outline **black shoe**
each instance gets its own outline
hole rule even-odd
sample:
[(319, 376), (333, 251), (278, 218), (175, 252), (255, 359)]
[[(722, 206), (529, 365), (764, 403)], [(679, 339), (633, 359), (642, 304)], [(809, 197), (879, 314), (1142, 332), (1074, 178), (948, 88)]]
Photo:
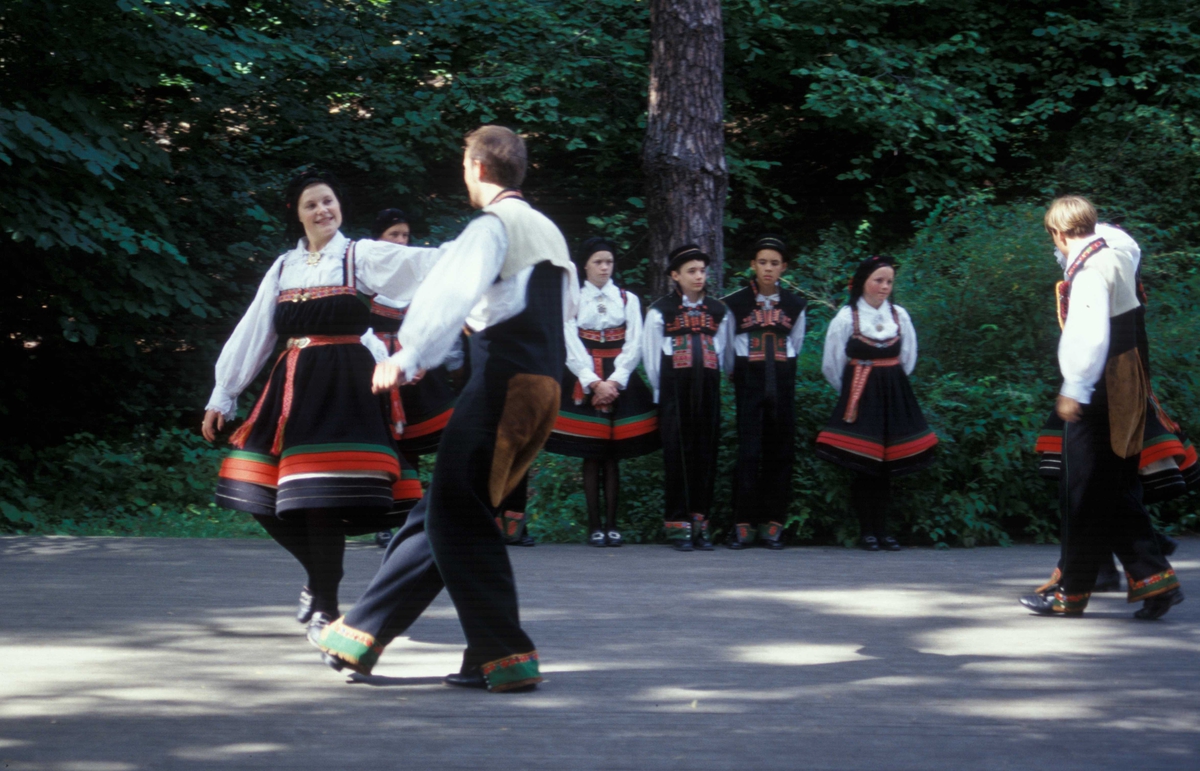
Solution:
[(889, 535), (890, 536), (885, 536), (880, 539), (882, 549), (884, 550), (893, 552), (902, 550), (901, 546), (895, 538)]
[(325, 627), (329, 625), (334, 619), (334, 617), (323, 612), (318, 611), (313, 613), (306, 630), (306, 636), (309, 642), (315, 647), (320, 648), (319, 641), (320, 636)]
[(694, 550), (692, 542), (686, 539), (676, 539), (673, 544), (673, 548), (678, 551), (685, 552), (690, 552)]
[(766, 548), (770, 550), (784, 550), (784, 545), (782, 540), (764, 540), (762, 545)]
[(714, 546), (710, 540), (702, 535), (696, 537), (694, 547), (696, 550), (709, 551), (714, 551)]
[(375, 544), (381, 548), (387, 548), (393, 536), (392, 530), (387, 530), (385, 531), (380, 531), (375, 534), (374, 540)]
[(610, 547), (621, 547), (623, 544), (623, 538), (620, 532), (615, 530), (609, 530), (607, 533), (607, 545)]
[(598, 530), (591, 533), (588, 539), (588, 545), (595, 547), (602, 548), (606, 546), (606, 539), (605, 535), (602, 531)]
[(308, 588), (306, 587), (301, 590), (298, 608), (296, 616), (296, 621), (301, 624), (305, 624), (309, 622), (313, 614), (312, 606), (313, 598)]
[(867, 551), (876, 552), (880, 550), (879, 542), (876, 537), (872, 535), (861, 537), (859, 547)]
[(321, 657), (323, 662), (332, 669), (339, 672), (342, 671), (345, 665), (342, 660), (326, 652), (322, 652)]
[(1093, 592), (1121, 592), (1121, 587), (1120, 576), (1114, 565), (1110, 563), (1101, 567), (1098, 573)]
[(1178, 548), (1179, 542), (1171, 537), (1156, 531), (1155, 538), (1158, 543), (1161, 553), (1165, 556), (1172, 556)]
[(457, 673), (453, 673), (443, 678), (446, 685), (468, 688), (483, 689), (488, 689), (487, 681), (479, 667), (472, 667), (463, 670)]
[(743, 550), (747, 548), (747, 544), (744, 542), (736, 538), (729, 540), (726, 543), (727, 548), (734, 550)]
[(509, 543), (509, 545), (523, 547), (532, 547), (537, 545), (537, 541), (532, 536), (525, 532), (520, 538), (515, 541)]
[(1165, 593), (1151, 597), (1145, 600), (1142, 608), (1134, 613), (1135, 618), (1146, 620), (1152, 620), (1160, 618), (1166, 614), (1171, 607), (1180, 603), (1185, 599), (1182, 591), (1178, 587)]
[(1026, 595), (1019, 598), (1019, 600), (1022, 605), (1040, 615), (1078, 616), (1082, 615), (1082, 611), (1072, 612), (1063, 612), (1054, 610), (1055, 596), (1055, 592), (1050, 593)]

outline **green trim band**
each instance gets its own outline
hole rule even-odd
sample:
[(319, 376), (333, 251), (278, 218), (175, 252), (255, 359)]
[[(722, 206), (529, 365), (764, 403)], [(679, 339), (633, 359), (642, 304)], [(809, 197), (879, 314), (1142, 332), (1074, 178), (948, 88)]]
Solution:
[(498, 692), (520, 688), (541, 682), (537, 650), (526, 653), (513, 655), (482, 665), (481, 670), (488, 684), (489, 691)]
[(1180, 586), (1178, 579), (1173, 568), (1153, 575), (1139, 581), (1134, 580), (1126, 573), (1128, 588), (1127, 602), (1131, 603), (1146, 599), (1164, 593)]
[(299, 454), (311, 454), (333, 452), (374, 452), (398, 458), (396, 451), (383, 445), (362, 443), (329, 443), (325, 444), (303, 445), (290, 448), (282, 453), (281, 458), (285, 458)]
[(274, 466), (278, 466), (278, 459), (273, 456), (260, 454), (241, 450), (231, 450), (227, 457), (240, 460), (245, 460), (268, 464)]

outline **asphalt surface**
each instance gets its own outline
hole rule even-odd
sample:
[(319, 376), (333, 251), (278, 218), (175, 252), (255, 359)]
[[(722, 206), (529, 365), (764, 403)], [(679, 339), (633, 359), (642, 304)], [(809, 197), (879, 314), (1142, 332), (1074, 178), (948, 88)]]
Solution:
[[(1023, 611), (1015, 598), (1049, 575), (1057, 548), (1032, 546), (873, 554), (835, 547), (680, 554), (658, 545), (603, 549), (559, 544), (511, 550), (520, 589), (524, 625), (539, 647), (546, 682), (532, 694), (493, 694), (445, 687), (440, 678), (460, 665), (463, 633), (444, 593), (406, 637), (390, 646), (370, 679), (336, 673), (323, 666), (291, 616), (303, 575), (289, 555), (269, 541), (0, 537), (0, 769), (127, 771), (146, 769), (869, 769), (1200, 769), (1200, 539), (1184, 539), (1173, 561), (1190, 599), (1158, 622), (1135, 621), (1123, 595), (1098, 595), (1082, 619), (1040, 618)], [(349, 607), (373, 574), (381, 551), (353, 543), (347, 553), (342, 605)]]

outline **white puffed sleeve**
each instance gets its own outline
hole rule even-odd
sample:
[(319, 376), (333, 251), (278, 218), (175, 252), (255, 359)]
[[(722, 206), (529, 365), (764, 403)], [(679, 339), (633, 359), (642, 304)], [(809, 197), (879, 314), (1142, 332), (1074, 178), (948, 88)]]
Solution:
[(643, 358), (643, 363), (649, 383), (653, 392), (653, 399), (655, 403), (659, 403), (660, 385), (660, 371), (663, 341), (663, 317), (658, 310), (651, 308), (647, 314), (642, 332), (643, 336), (642, 346)]
[(372, 294), (380, 294), (396, 302), (411, 301), (419, 287), (445, 251), (446, 245), (439, 247), (417, 247), (366, 239), (355, 242), (355, 271), (358, 288)]
[(1110, 249), (1125, 253), (1131, 259), (1135, 271), (1139, 268), (1141, 257), (1141, 251), (1137, 241), (1125, 231), (1115, 226), (1105, 223), (1098, 223), (1095, 228), (1095, 234), (1104, 239)]
[(370, 352), (377, 363), (381, 362), (386, 359), (389, 355), (386, 345), (375, 334), (373, 328), (368, 328), (367, 332), (361, 338), (363, 345), (367, 347)]
[(852, 314), (849, 306), (844, 306), (834, 317), (828, 326), (824, 345), (822, 371), (827, 381), (836, 391), (841, 392), (844, 371), (848, 359), (845, 352), (846, 345), (853, 332), (853, 323)]
[(918, 343), (914, 325), (908, 312), (900, 306), (894, 306), (900, 321), (901, 343), (900, 360), (906, 375), (911, 374), (917, 361), (918, 349)]
[(616, 358), (614, 362), (614, 371), (610, 379), (616, 383), (620, 389), (624, 390), (627, 386), (630, 377), (637, 367), (642, 358), (641, 342), (643, 323), (639, 298), (631, 292), (627, 292), (624, 310), (625, 320), (625, 338), (621, 353)]
[(280, 256), (265, 275), (254, 299), (222, 350), (215, 367), (215, 386), (205, 410), (217, 410), (229, 421), (236, 417), (238, 396), (254, 379), (275, 348), (277, 337), (273, 325), (275, 308), (279, 291), (279, 273), (284, 256)]
[(1071, 287), (1069, 312), (1058, 345), (1058, 359), (1061, 373), (1064, 379), (1060, 394), (1084, 404), (1090, 403), (1094, 389), (1105, 369), (1110, 341), (1110, 296), (1109, 287), (1102, 273), (1084, 268), (1074, 277)]
[(798, 357), (801, 352), (806, 331), (806, 311), (801, 311), (793, 327), (788, 336), (788, 340), (794, 355)]
[(714, 347), (719, 365), (727, 375), (733, 372), (736, 356), (734, 344), (734, 328), (732, 312), (727, 311), (721, 321), (714, 339)]
[(574, 318), (569, 318), (564, 323), (564, 333), (566, 352), (566, 366), (578, 379), (585, 393), (590, 393), (590, 386), (601, 379), (594, 370), (592, 358), (588, 354), (586, 348), (579, 338), (577, 322)]

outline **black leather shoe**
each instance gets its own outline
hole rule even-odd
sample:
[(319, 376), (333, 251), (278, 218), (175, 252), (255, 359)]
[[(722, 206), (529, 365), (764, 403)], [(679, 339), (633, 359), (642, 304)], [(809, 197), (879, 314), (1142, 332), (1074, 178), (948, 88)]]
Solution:
[(690, 552), (694, 550), (692, 542), (686, 539), (676, 539), (673, 544), (675, 550), (683, 552)]
[(309, 589), (306, 587), (301, 590), (298, 608), (296, 616), (296, 621), (301, 624), (307, 624), (313, 615), (312, 606), (313, 599)]
[(709, 551), (715, 550), (711, 541), (707, 538), (701, 535), (696, 537), (694, 547), (696, 550)]
[(885, 536), (880, 540), (882, 549), (884, 550), (893, 552), (902, 550), (901, 546), (895, 538), (889, 535), (890, 536)]
[(375, 544), (381, 548), (387, 548), (393, 536), (392, 530), (386, 530), (384, 531), (380, 531), (375, 534), (374, 540)]
[(593, 547), (602, 548), (606, 546), (606, 537), (603, 531), (598, 530), (591, 533), (588, 539), (588, 544)]
[(1021, 604), (1035, 613), (1040, 615), (1077, 616), (1081, 615), (1082, 611), (1071, 613), (1058, 612), (1054, 610), (1055, 595), (1054, 592), (1042, 594), (1035, 594), (1022, 596), (1019, 600)]
[(770, 550), (784, 550), (784, 545), (782, 540), (764, 540), (762, 545), (766, 548)]
[(879, 551), (880, 549), (879, 543), (876, 537), (872, 535), (861, 537), (860, 542), (860, 548), (868, 551), (875, 552)]
[(1181, 589), (1175, 588), (1168, 592), (1145, 599), (1142, 608), (1134, 613), (1135, 618), (1146, 620), (1152, 620), (1160, 618), (1166, 614), (1171, 607), (1180, 603), (1185, 599)]
[(306, 630), (306, 636), (309, 642), (316, 647), (320, 648), (319, 641), (320, 636), (325, 627), (334, 620), (334, 616), (318, 611), (313, 613)]
[(345, 665), (342, 660), (323, 651), (321, 655), (322, 662), (335, 671), (342, 671)]
[(489, 686), (479, 667), (472, 667), (462, 671), (448, 675), (443, 679), (446, 685), (468, 688), (485, 689)]
[(523, 547), (533, 547), (537, 545), (535, 538), (527, 533), (524, 533), (520, 538), (510, 544), (511, 545)]
[(1121, 592), (1121, 585), (1120, 576), (1113, 563), (1101, 567), (1098, 573), (1093, 592)]

